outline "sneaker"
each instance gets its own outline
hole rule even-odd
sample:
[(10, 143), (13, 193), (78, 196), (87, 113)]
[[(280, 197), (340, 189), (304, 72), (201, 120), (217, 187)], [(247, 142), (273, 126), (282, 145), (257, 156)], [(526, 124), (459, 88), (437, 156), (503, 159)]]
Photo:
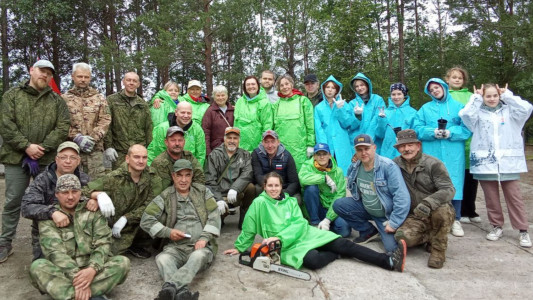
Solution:
[(451, 230), (452, 235), (456, 236), (457, 237), (462, 237), (464, 236), (464, 232), (462, 228), (461, 222), (457, 220), (456, 219), (452, 225)]
[(165, 282), (162, 288), (158, 294), (157, 298), (154, 299), (157, 300), (170, 300), (179, 299), (175, 296), (177, 296), (177, 289), (175, 285), (171, 283), (167, 282)]
[(138, 247), (130, 246), (132, 247), (128, 248), (126, 252), (130, 254), (135, 257), (139, 258), (146, 259), (151, 257), (151, 253), (145, 249)]
[(474, 217), (470, 217), (469, 220), (474, 223), (481, 223), (482, 221), (482, 219), (478, 216)]
[(379, 232), (374, 226), (372, 226), (372, 230), (369, 233), (365, 234), (360, 233), (360, 236), (354, 239), (354, 243), (359, 244), (365, 244), (380, 237)]
[(486, 235), (486, 239), (488, 240), (495, 241), (499, 240), (503, 235), (503, 231), (502, 228), (495, 226), (494, 226), (492, 230)]
[(395, 270), (399, 272), (403, 272), (404, 271), (406, 255), (407, 247), (405, 241), (401, 238), (398, 242), (398, 247), (393, 253), (390, 258), (391, 258), (391, 264), (392, 270)]
[(8, 258), (8, 257), (14, 253), (13, 249), (11, 245), (6, 245), (8, 246), (0, 246), (0, 263), (1, 263), (5, 262)]
[(528, 248), (532, 247), (532, 243), (529, 236), (528, 232), (520, 232), (519, 235), (519, 243), (521, 247)]
[(471, 219), (468, 217), (461, 217), (460, 220), (461, 223), (469, 224), (471, 223)]

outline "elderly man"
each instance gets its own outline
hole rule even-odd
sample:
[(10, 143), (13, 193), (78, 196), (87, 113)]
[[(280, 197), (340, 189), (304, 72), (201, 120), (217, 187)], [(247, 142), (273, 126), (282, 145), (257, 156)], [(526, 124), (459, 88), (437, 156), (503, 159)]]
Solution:
[(245, 213), (255, 197), (255, 188), (252, 182), (253, 178), (253, 171), (251, 163), (251, 156), (249, 152), (239, 147), (240, 137), (240, 130), (235, 127), (228, 127), (225, 131), (224, 144), (214, 149), (208, 157), (206, 169), (206, 184), (214, 194), (220, 212), (223, 217), (228, 209), (228, 203), (231, 208), (240, 206), (240, 214), (238, 227), (241, 228)]
[[(46, 167), (45, 171), (40, 174), (31, 182), (22, 199), (21, 210), (22, 216), (33, 220), (32, 227), (32, 236), (33, 260), (43, 257), (39, 240), (39, 236), (38, 221), (49, 220), (53, 220), (57, 227), (64, 227), (69, 225), (70, 221), (67, 216), (59, 211), (55, 206), (58, 202), (55, 193), (57, 178), (66, 174), (73, 174), (78, 177), (82, 186), (86, 186), (89, 180), (88, 175), (84, 173), (79, 169), (80, 161), (80, 149), (76, 143), (68, 141), (58, 145), (56, 160)], [(95, 211), (99, 208), (96, 201), (92, 200), (86, 204), (88, 210)]]
[(394, 146), (400, 152), (400, 156), (394, 158), (394, 162), (400, 167), (402, 174), (411, 196), (411, 206), (408, 217), (395, 233), (396, 240), (403, 239), (409, 247), (427, 243), (426, 249), (431, 252), (428, 262), (428, 267), (435, 268), (442, 268), (445, 261), (445, 253), (447, 248), (448, 234), (454, 221), (455, 215), (451, 202), (455, 194), (455, 189), (445, 166), (440, 160), (423, 153), (421, 143), (417, 138), (416, 132), (410, 128), (399, 132), (397, 137), (398, 141)]
[(147, 206), (141, 221), (141, 227), (152, 236), (169, 240), (161, 253), (156, 258), (156, 263), (165, 283), (158, 296), (158, 300), (187, 299), (198, 299), (198, 292), (192, 294), (188, 289), (188, 285), (199, 271), (207, 269), (214, 260), (217, 250), (216, 238), (220, 235), (221, 220), (213, 194), (202, 184), (192, 182), (193, 176), (193, 167), (190, 161), (181, 158), (174, 163), (172, 176), (174, 185), (166, 189)]
[(323, 99), (323, 95), (321, 90), (320, 89), (319, 90), (320, 86), (317, 76), (314, 74), (309, 74), (304, 77), (304, 83), (306, 92), (306, 96), (311, 102), (313, 106), (314, 107), (320, 103)]
[(166, 150), (165, 136), (169, 127), (176, 126), (182, 129), (184, 133), (185, 143), (185, 148), (183, 149), (190, 151), (202, 166), (204, 165), (206, 154), (205, 135), (201, 125), (193, 121), (193, 110), (192, 105), (188, 102), (184, 101), (177, 105), (175, 113), (170, 113), (168, 116), (168, 122), (163, 122), (156, 126), (154, 130), (154, 138), (148, 148), (149, 157), (148, 162), (149, 166), (154, 158)]
[[(381, 236), (386, 252), (391, 254), (398, 246), (393, 234), (403, 224), (408, 214), (410, 206), (410, 196), (399, 167), (391, 160), (376, 154), (376, 146), (370, 136), (365, 134), (360, 134), (354, 139), (357, 161), (348, 168), (348, 188), (353, 196), (335, 200), (333, 206), (334, 212), (344, 219), (351, 227), (359, 232), (359, 237), (354, 242), (363, 244)], [(371, 224), (368, 220), (373, 220), (377, 228)]]
[(107, 99), (112, 118), (109, 129), (104, 139), (104, 148), (106, 149), (104, 153), (105, 159), (113, 163), (113, 170), (119, 168), (123, 162), (130, 146), (137, 144), (147, 147), (152, 140), (152, 124), (149, 107), (145, 100), (137, 95), (136, 91), (140, 84), (139, 76), (133, 72), (129, 72), (124, 75), (123, 81), (124, 89), (117, 93), (110, 95)]
[(56, 150), (60, 143), (66, 140), (70, 123), (69, 112), (64, 100), (54, 92), (48, 85), (55, 71), (54, 66), (48, 60), (39, 60), (30, 69), (30, 79), (6, 92), (0, 104), (0, 134), (3, 138), (3, 145), (0, 150), (0, 163), (5, 164), (5, 201), (2, 216), (2, 232), (0, 236), (0, 263), (5, 261), (13, 252), (11, 243), (15, 235), (20, 216), (21, 200), (32, 176), (34, 177), (49, 164), (53, 162)]
[(85, 63), (77, 63), (73, 65), (72, 76), (74, 87), (62, 96), (69, 107), (71, 124), (68, 138), (80, 146), (81, 165), (82, 170), (88, 174), (93, 180), (102, 176), (106, 173), (103, 163), (104, 137), (108, 129), (111, 122), (111, 117), (107, 102), (104, 96), (95, 89), (89, 85), (91, 80), (91, 66)]
[(275, 88), (275, 73), (270, 70), (264, 70), (261, 74), (260, 82), (261, 86), (262, 87), (263, 87), (267, 95), (270, 102), (273, 103), (277, 102), (279, 99), (278, 92)]
[(45, 258), (36, 260), (32, 263), (29, 271), (32, 284), (42, 292), (48, 294), (54, 299), (107, 299), (103, 295), (112, 290), (115, 286), (124, 282), (130, 269), (130, 262), (128, 258), (121, 256), (111, 256), (110, 246), (111, 242), (111, 232), (107, 225), (106, 218), (97, 211), (89, 211), (84, 204), (80, 204), (81, 194), (81, 186), (77, 176), (69, 173), (58, 178), (54, 193), (59, 202), (55, 206), (56, 211), (67, 216), (70, 221), (66, 226), (58, 227), (52, 219), (39, 222), (40, 239)]
[(331, 155), (329, 145), (320, 143), (314, 146), (314, 153), (313, 157), (304, 163), (299, 173), (300, 182), (304, 189), (304, 197), (305, 207), (309, 216), (310, 224), (319, 228), (327, 231), (331, 230), (343, 237), (348, 237), (351, 233), (351, 228), (344, 220), (335, 213), (332, 206), (336, 199), (342, 198), (346, 196), (346, 181), (344, 177), (342, 169), (338, 166), (336, 161)]
[(278, 134), (273, 130), (267, 130), (262, 135), (262, 142), (252, 153), (252, 166), (255, 182), (256, 195), (259, 195), (263, 190), (263, 179), (265, 175), (271, 172), (276, 172), (283, 178), (283, 193), (287, 193), (291, 196), (296, 197), (301, 205), (300, 185), (295, 163), (292, 156), (280, 142)]
[(147, 248), (152, 245), (152, 240), (142, 231), (138, 230), (141, 217), (146, 205), (158, 194), (162, 191), (160, 180), (150, 168), (146, 165), (147, 157), (147, 151), (144, 146), (136, 144), (130, 147), (125, 158), (126, 162), (119, 168), (100, 178), (95, 181), (91, 181), (83, 190), (84, 196), (107, 202), (112, 201), (114, 205), (114, 209), (112, 216), (108, 216), (109, 225), (112, 229), (113, 237), (112, 250), (114, 254), (120, 254), (126, 252), (140, 258), (148, 258), (152, 255)]
[(180, 159), (185, 159), (191, 162), (193, 166), (193, 182), (204, 184), (205, 182), (205, 177), (202, 166), (200, 164), (190, 151), (184, 150), (184, 147), (186, 143), (185, 138), (185, 134), (182, 128), (177, 126), (173, 126), (168, 128), (164, 142), (166, 147), (165, 151), (157, 156), (152, 162), (151, 167), (155, 174), (161, 178), (161, 183), (163, 190), (173, 184), (172, 177), (174, 162)]

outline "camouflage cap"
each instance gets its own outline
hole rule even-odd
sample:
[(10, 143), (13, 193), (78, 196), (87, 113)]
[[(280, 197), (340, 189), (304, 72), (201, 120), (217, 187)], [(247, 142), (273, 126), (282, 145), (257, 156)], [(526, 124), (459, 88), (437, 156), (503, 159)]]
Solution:
[(73, 174), (67, 174), (60, 176), (57, 180), (55, 191), (56, 192), (61, 192), (73, 190), (81, 190), (81, 185), (79, 180), (77, 176)]
[(80, 153), (80, 149), (78, 145), (76, 143), (69, 141), (67, 141), (60, 144), (57, 149), (57, 153), (59, 153), (65, 149), (70, 148), (74, 150), (79, 154)]
[(177, 172), (184, 169), (188, 169), (192, 170), (193, 168), (192, 163), (188, 160), (184, 159), (180, 159), (176, 161), (173, 166), (173, 171), (176, 172)]

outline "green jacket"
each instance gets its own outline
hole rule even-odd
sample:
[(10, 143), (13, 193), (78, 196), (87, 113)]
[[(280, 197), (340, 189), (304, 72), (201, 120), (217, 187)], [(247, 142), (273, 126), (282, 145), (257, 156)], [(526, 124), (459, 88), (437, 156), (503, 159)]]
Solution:
[(31, 144), (38, 144), (45, 148), (45, 155), (38, 160), (40, 165), (47, 165), (53, 162), (56, 155), (56, 150), (59, 145), (66, 140), (70, 126), (70, 114), (67, 106), (64, 100), (51, 89), (47, 87), (40, 93), (29, 85), (27, 81), (11, 89), (4, 94), (0, 107), (0, 134), (4, 141), (0, 151), (0, 162), (6, 164), (21, 164), (27, 147)]
[(39, 237), (42, 250), (45, 258), (61, 269), (66, 276), (72, 280), (78, 271), (86, 267), (93, 267), (98, 272), (102, 271), (104, 266), (111, 254), (111, 231), (104, 216), (99, 211), (93, 212), (87, 210), (85, 206), (85, 202), (80, 202), (76, 208), (74, 217), (60, 209), (59, 203), (56, 206), (57, 210), (61, 211), (70, 217), (71, 223), (66, 227), (58, 228), (55, 224), (53, 220), (48, 220), (39, 222)]
[[(469, 91), (467, 90), (469, 89), (466, 88), (459, 90), (454, 90), (450, 89), (449, 92), (453, 99), (462, 104), (465, 105), (467, 104), (473, 94), (473, 93)], [(465, 141), (465, 169), (470, 169), (470, 146), (472, 139), (472, 137), (471, 137)]]
[[(152, 98), (150, 105), (150, 110), (152, 122), (154, 127), (163, 122), (167, 120), (167, 115), (170, 113), (174, 113), (177, 105), (167, 92), (165, 90), (161, 90), (155, 94)], [(153, 103), (155, 99), (161, 99), (160, 104), (160, 108), (157, 109), (153, 107)]]
[[(346, 181), (342, 169), (338, 167), (334, 158), (331, 158), (332, 168), (330, 172), (324, 172), (317, 170), (314, 164), (314, 158), (309, 158), (302, 166), (299, 172), (298, 176), (302, 187), (313, 185), (317, 185), (319, 189), (320, 201), (323, 207), (328, 209), (326, 216), (329, 220), (334, 221), (338, 216), (334, 211), (332, 206), (335, 200), (346, 196)], [(332, 193), (330, 188), (326, 183), (325, 175), (327, 175), (334, 181), (337, 186), (336, 192)]]
[(87, 186), (82, 189), (83, 196), (90, 197), (91, 193), (95, 191), (101, 191), (106, 192), (111, 199), (115, 208), (115, 214), (111, 219), (111, 224), (114, 224), (121, 216), (125, 216), (129, 225), (139, 224), (143, 212), (146, 206), (154, 197), (162, 191), (161, 184), (161, 179), (157, 177), (153, 171), (148, 167), (144, 170), (138, 183), (135, 183), (132, 179), (126, 163), (123, 163), (120, 167), (108, 174), (96, 180), (89, 182)]
[(127, 97), (123, 89), (121, 92), (110, 95), (107, 99), (112, 119), (109, 129), (104, 140), (104, 148), (114, 148), (117, 152), (125, 154), (131, 145), (140, 144), (147, 147), (152, 140), (152, 123), (148, 104), (139, 96)]
[(226, 165), (230, 162), (230, 158), (226, 152), (224, 144), (214, 149), (208, 157), (205, 168), (206, 184), (214, 194), (216, 200), (222, 200), (230, 189), (234, 189), (239, 193), (243, 192), (247, 185), (253, 181), (253, 171), (251, 163), (251, 154), (243, 149), (238, 148), (231, 158), (231, 163), (227, 171), (222, 178), (219, 184), (217, 184), (218, 177), (222, 175)]
[(260, 235), (264, 239), (271, 237), (278, 237), (281, 241), (282, 246), (281, 251), (281, 263), (298, 269), (302, 267), (304, 255), (309, 251), (322, 246), (340, 237), (340, 236), (330, 231), (325, 231), (309, 225), (308, 221), (303, 218), (301, 210), (295, 198), (285, 194), (285, 198), (281, 200), (277, 200), (270, 197), (266, 192), (262, 192), (252, 203), (247, 212), (243, 222), (242, 230), (234, 244), (236, 249), (241, 253), (253, 245), (256, 234)]
[[(179, 102), (185, 101), (189, 102), (192, 106), (192, 118), (195, 123), (201, 126), (203, 117), (208, 108), (209, 108), (210, 104), (209, 102), (197, 102), (193, 100), (192, 99), (188, 93), (184, 95), (179, 97)], [(206, 101), (204, 97), (202, 97), (202, 101)]]
[[(163, 189), (173, 185), (173, 180), (171, 175), (174, 171), (173, 170), (173, 166), (176, 160), (172, 159), (166, 150), (154, 159), (150, 167), (161, 180), (161, 185)], [(190, 151), (186, 151), (182, 151), (181, 159), (189, 160), (192, 164), (193, 168), (193, 183), (198, 183), (205, 184), (205, 176), (202, 167), (197, 160)]]
[(240, 129), (241, 131), (240, 147), (250, 152), (251, 152), (262, 142), (262, 133), (272, 128), (273, 127), (271, 104), (263, 88), (261, 88), (259, 94), (251, 100), (244, 93), (236, 102), (234, 113), (234, 126)]
[(292, 155), (294, 159), (298, 170), (307, 158), (306, 151), (307, 147), (314, 147), (315, 143), (315, 133), (314, 126), (313, 107), (309, 99), (300, 95), (296, 94), (289, 98), (280, 98), (277, 102), (272, 105), (274, 130), (278, 133), (280, 141)]
[(140, 225), (143, 230), (150, 234), (151, 237), (169, 239), (170, 235), (172, 229), (177, 229), (183, 232), (190, 234), (192, 238), (175, 241), (170, 241), (170, 246), (194, 250), (194, 244), (199, 240), (209, 241), (208, 246), (216, 255), (217, 249), (216, 239), (220, 234), (221, 220), (213, 194), (202, 184), (192, 183), (189, 194), (186, 198), (179, 195), (174, 187), (168, 187), (158, 196), (150, 202), (143, 214)]
[[(185, 143), (184, 150), (190, 151), (197, 159), (201, 166), (205, 164), (206, 154), (205, 135), (201, 126), (194, 122), (192, 122), (183, 129), (185, 132)], [(153, 139), (148, 148), (148, 165), (151, 165), (154, 159), (160, 154), (167, 150), (164, 141), (166, 137), (166, 133), (169, 127), (169, 121), (163, 122), (156, 126), (153, 131), (154, 133)]]

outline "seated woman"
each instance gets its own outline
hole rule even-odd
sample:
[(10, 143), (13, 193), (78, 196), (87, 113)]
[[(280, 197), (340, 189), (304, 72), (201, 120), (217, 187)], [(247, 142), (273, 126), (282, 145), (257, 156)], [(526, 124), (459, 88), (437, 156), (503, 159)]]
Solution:
[(271, 172), (264, 177), (264, 191), (252, 202), (244, 219), (241, 233), (234, 244), (235, 248), (226, 250), (224, 254), (234, 255), (244, 251), (253, 244), (256, 233), (264, 237), (263, 244), (267, 244), (274, 241), (280, 240), (282, 244), (281, 255), (281, 263), (298, 269), (303, 266), (309, 269), (320, 269), (336, 259), (340, 256), (355, 258), (370, 263), (388, 270), (396, 270), (403, 273), (405, 263), (406, 251), (405, 242), (401, 241), (397, 250), (390, 257), (384, 254), (356, 244), (330, 231), (325, 231), (309, 225), (302, 215), (296, 199), (285, 194), (281, 194), (282, 186), (282, 178), (276, 172)]

